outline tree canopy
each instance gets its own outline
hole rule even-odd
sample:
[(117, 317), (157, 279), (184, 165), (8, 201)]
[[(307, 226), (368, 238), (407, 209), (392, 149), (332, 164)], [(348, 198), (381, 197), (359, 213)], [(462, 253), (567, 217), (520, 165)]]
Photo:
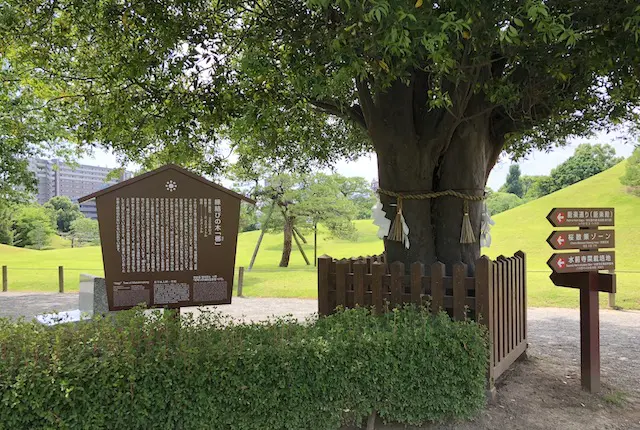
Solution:
[(640, 196), (640, 145), (636, 147), (632, 155), (627, 161), (625, 169), (625, 173), (620, 179), (621, 183), (628, 186), (631, 193), (635, 195)]
[[(0, 48), (12, 62), (29, 65), (22, 77), (22, 85), (43, 81), (60, 90), (49, 98), (65, 108), (75, 108), (73, 130), (79, 142), (104, 144), (132, 158), (164, 157), (205, 170), (215, 170), (226, 158), (219, 136), (230, 136), (242, 159), (259, 157), (288, 166), (302, 167), (374, 149), (378, 156), (380, 188), (398, 192), (459, 189), (475, 195), (483, 192), (488, 174), (504, 149), (515, 155), (561, 143), (569, 136), (582, 136), (636, 118), (640, 101), (640, 7), (634, 0), (597, 1), (543, 0), (460, 0), (440, 2), (385, 0), (282, 0), (242, 1), (167, 0), (127, 3), (78, 1), (6, 0), (0, 18)], [(412, 246), (408, 251), (398, 242), (385, 242), (390, 259), (473, 263), (480, 247), (459, 244), (462, 200), (446, 198), (407, 201), (403, 212), (409, 226)], [(481, 204), (472, 203), (470, 216), (475, 232), (479, 236)], [(395, 199), (386, 196), (381, 199), (389, 214)]]
[(81, 213), (79, 206), (71, 201), (69, 197), (65, 196), (55, 196), (45, 203), (44, 208), (49, 210), (55, 215), (57, 230), (65, 233), (71, 231), (72, 222), (85, 216)]
[(513, 194), (522, 199), (524, 192), (523, 184), (522, 182), (520, 168), (516, 163), (510, 166), (508, 174), (504, 185), (500, 191)]

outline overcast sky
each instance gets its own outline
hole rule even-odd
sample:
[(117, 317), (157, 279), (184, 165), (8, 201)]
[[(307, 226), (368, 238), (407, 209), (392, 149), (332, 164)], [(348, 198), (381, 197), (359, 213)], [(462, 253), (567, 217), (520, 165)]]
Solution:
[[(518, 162), (523, 175), (547, 175), (554, 168), (572, 155), (576, 147), (581, 143), (608, 143), (615, 147), (618, 156), (629, 157), (634, 149), (632, 144), (622, 142), (619, 135), (610, 135), (602, 134), (590, 139), (573, 140), (567, 147), (554, 149), (548, 153), (536, 151), (525, 159)], [(375, 155), (370, 155), (353, 162), (338, 162), (336, 166), (337, 173), (347, 176), (362, 176), (369, 180), (377, 179), (377, 164)], [(103, 151), (96, 151), (93, 156), (84, 158), (79, 161), (84, 164), (115, 168), (120, 166), (114, 155)], [(496, 190), (504, 183), (511, 161), (505, 158), (496, 165), (489, 176), (488, 184), (492, 189)]]

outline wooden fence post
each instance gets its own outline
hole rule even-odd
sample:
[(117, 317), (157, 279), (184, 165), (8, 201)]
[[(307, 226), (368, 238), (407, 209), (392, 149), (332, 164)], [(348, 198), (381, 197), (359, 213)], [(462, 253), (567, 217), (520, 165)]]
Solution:
[(317, 259), (318, 275), (318, 311), (319, 315), (324, 316), (329, 315), (331, 312), (329, 301), (329, 277), (330, 265), (332, 261), (332, 258), (326, 255), (322, 255)]
[(424, 275), (424, 265), (420, 262), (414, 262), (411, 266), (411, 301), (419, 307), (423, 306), (422, 305), (422, 279)]
[(377, 314), (383, 314), (383, 301), (382, 294), (383, 282), (383, 278), (385, 275), (385, 264), (377, 261), (372, 263), (372, 276), (371, 281), (372, 295), (372, 299), (373, 305)]
[(366, 263), (362, 261), (358, 261), (353, 263), (353, 270), (354, 300), (354, 307), (356, 306), (365, 307), (365, 302), (364, 276), (367, 268)]
[(403, 280), (405, 272), (405, 265), (401, 262), (397, 261), (390, 264), (390, 308), (399, 307), (401, 306), (403, 301), (402, 297), (404, 292)]
[(64, 293), (64, 271), (63, 266), (59, 266), (58, 268), (59, 288), (59, 293)]
[(347, 306), (346, 291), (347, 278), (347, 274), (349, 269), (350, 262), (346, 259), (342, 259), (336, 263), (336, 307), (340, 306), (345, 307)]
[(443, 263), (436, 261), (431, 266), (431, 313), (435, 315), (441, 311), (444, 306), (444, 289), (443, 280), (445, 273), (445, 266)]
[(242, 292), (244, 277), (244, 267), (240, 266), (238, 270), (238, 281), (237, 296), (240, 297), (244, 297), (242, 296)]
[(489, 336), (489, 364), (487, 372), (487, 396), (490, 400), (494, 400), (496, 394), (494, 373), (496, 344), (494, 339), (493, 290), (494, 289), (492, 271), (492, 263), (488, 257), (483, 256), (476, 261), (475, 285), (476, 297), (476, 321), (486, 326)]
[(2, 268), (2, 290), (3, 292), (7, 292), (8, 290), (8, 270), (6, 265), (3, 265)]
[(467, 273), (467, 265), (463, 263), (459, 262), (454, 264), (453, 269), (453, 277), (452, 281), (453, 287), (453, 317), (455, 321), (463, 321), (465, 318), (465, 300), (467, 293), (465, 286), (465, 281)]

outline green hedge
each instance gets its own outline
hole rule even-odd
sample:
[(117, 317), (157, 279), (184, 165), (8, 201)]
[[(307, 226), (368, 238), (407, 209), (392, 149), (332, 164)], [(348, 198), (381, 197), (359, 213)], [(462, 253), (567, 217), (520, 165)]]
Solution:
[(303, 324), (287, 319), (261, 324), (240, 324), (211, 313), (205, 313), (196, 320), (183, 317), (180, 329), (175, 319), (157, 313), (147, 317), (139, 310), (119, 313), (115, 319), (97, 319), (90, 322), (45, 327), (38, 324), (0, 320), (0, 429), (68, 428), (73, 429), (305, 429), (336, 429), (348, 421), (359, 423), (375, 409), (385, 420), (410, 424), (471, 416), (483, 406), (487, 350), (485, 329), (472, 322), (453, 322), (444, 314), (434, 317), (421, 310), (406, 307), (376, 318), (365, 309), (350, 310)]

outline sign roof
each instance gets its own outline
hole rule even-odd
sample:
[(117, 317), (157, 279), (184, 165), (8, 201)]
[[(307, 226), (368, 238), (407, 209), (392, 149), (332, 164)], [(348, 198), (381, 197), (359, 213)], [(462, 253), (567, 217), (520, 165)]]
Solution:
[(159, 168), (134, 177), (111, 186), (82, 197), (78, 199), (79, 203), (107, 194), (127, 186), (133, 185), (138, 182), (149, 178), (159, 173), (169, 170), (173, 170), (188, 176), (211, 187), (228, 194), (234, 197), (252, 204), (256, 204), (255, 200), (249, 198), (219, 185), (204, 178), (186, 169), (174, 164), (168, 164)]

